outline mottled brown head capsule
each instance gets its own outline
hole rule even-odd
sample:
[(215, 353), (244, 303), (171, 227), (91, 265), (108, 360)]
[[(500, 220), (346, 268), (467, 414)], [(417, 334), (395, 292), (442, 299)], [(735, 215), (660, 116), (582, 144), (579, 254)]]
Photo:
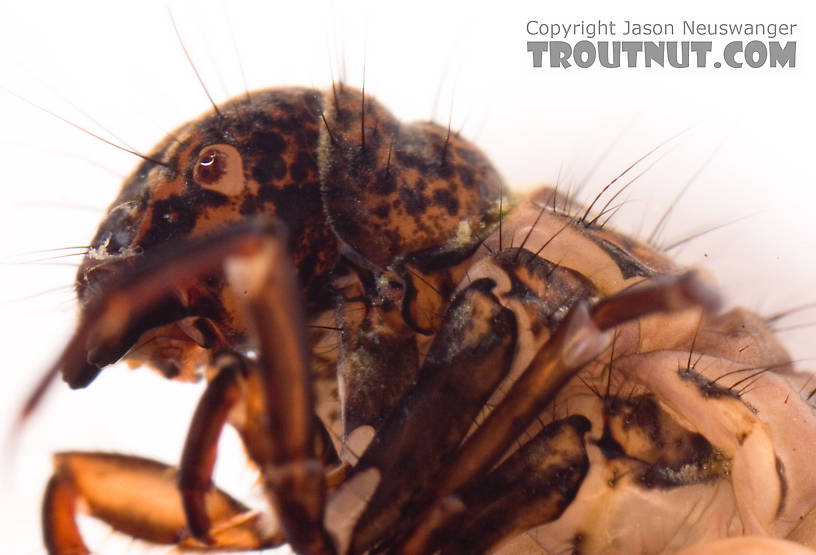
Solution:
[[(329, 284), (344, 251), (358, 264), (385, 269), (417, 256), (447, 268), (475, 250), (481, 233), (498, 222), (502, 183), (488, 159), (473, 145), (432, 123), (402, 124), (377, 102), (340, 84), (330, 93), (298, 88), (264, 90), (230, 102), (171, 133), (130, 176), (103, 221), (77, 274), (76, 289), (83, 308), (106, 292), (108, 287), (142, 258), (149, 258), (156, 249), (208, 234), (250, 217), (267, 216), (280, 220), (288, 230), (290, 255), (302, 288), (302, 300), (309, 315), (330, 307), (337, 292)], [(179, 338), (201, 344), (200, 333), (183, 324), (179, 330), (175, 322), (193, 317), (204, 318), (215, 327), (215, 334), (235, 340), (245, 333), (233, 300), (218, 274), (187, 286), (122, 335), (120, 345), (100, 352), (90, 345), (92, 366), (101, 367), (118, 359), (149, 330), (152, 347), (151, 363), (160, 367), (165, 338), (174, 340), (172, 367), (178, 365)], [(84, 378), (65, 376), (73, 386), (85, 385), (92, 370), (87, 369)]]

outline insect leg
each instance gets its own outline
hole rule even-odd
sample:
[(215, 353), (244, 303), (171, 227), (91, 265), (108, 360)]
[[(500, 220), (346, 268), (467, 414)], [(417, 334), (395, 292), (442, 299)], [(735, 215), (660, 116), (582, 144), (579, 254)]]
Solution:
[[(596, 357), (605, 346), (601, 332), (614, 326), (657, 312), (675, 311), (694, 306), (713, 308), (717, 300), (692, 272), (684, 275), (661, 280), (603, 299), (588, 310), (586, 301), (577, 303), (553, 336), (538, 353), (525, 371), (511, 387), (507, 394), (482, 424), (465, 442), (437, 484), (437, 498), (431, 509), (427, 511), (403, 549), (404, 553), (418, 553), (428, 551), (428, 542), (445, 540), (454, 552), (466, 550), (476, 542), (477, 550), (487, 548), (505, 538), (500, 534), (518, 532), (525, 522), (514, 519), (513, 510), (493, 511), (502, 506), (503, 495), (495, 499), (481, 497), (483, 491), (496, 481), (502, 483), (508, 481), (501, 476), (509, 469), (535, 461), (523, 448), (490, 474), (491, 469), (520, 437), (525, 429), (579, 369)], [(515, 499), (514, 507), (528, 503), (551, 503), (558, 500), (560, 485), (547, 482), (546, 474), (543, 482), (516, 493), (509, 487), (508, 499)], [(566, 478), (572, 472), (575, 456), (569, 452), (584, 452), (582, 442), (573, 440), (568, 447), (560, 446), (561, 471)], [(445, 524), (439, 532), (431, 531), (440, 524), (438, 515), (454, 500), (460, 503), (464, 514), (456, 516), (457, 528)], [(500, 520), (492, 526), (497, 530), (487, 533), (478, 526), (492, 518)], [(473, 529), (473, 537), (458, 536), (463, 528)], [(560, 514), (556, 509), (544, 512), (555, 519)], [(450, 535), (444, 538), (446, 527)]]
[(329, 508), (349, 497), (356, 498), (355, 484), (373, 471), (381, 476), (374, 498), (367, 505), (352, 538), (347, 535), (351, 531), (348, 522), (329, 526), (339, 538), (341, 552), (348, 541), (353, 541), (352, 552), (360, 552), (384, 537), (391, 536), (389, 529), (400, 519), (404, 507), (429, 486), (451, 452), (468, 430), (481, 407), (510, 368), (516, 340), (516, 325), (512, 312), (502, 306), (492, 292), (495, 284), (487, 278), (473, 283), (454, 298), (421, 368), (415, 386), (401, 399), (382, 426), (355, 468), (354, 473), (334, 495)]
[[(309, 552), (332, 551), (322, 528), (322, 514), (325, 491), (322, 462), (315, 455), (315, 427), (299, 288), (286, 252), (285, 232), (278, 223), (268, 220), (251, 220), (206, 237), (168, 246), (134, 262), (131, 267), (118, 273), (117, 281), (106, 284), (106, 293), (84, 309), (82, 322), (55, 366), (71, 385), (85, 385), (100, 371), (95, 365), (112, 363), (126, 351), (138, 335), (146, 317), (156, 311), (156, 307), (175, 302), (174, 295), (194, 279), (226, 271), (233, 286), (238, 280), (250, 331), (254, 333), (259, 357), (248, 373), (259, 378), (254, 387), (260, 394), (262, 410), (258, 419), (263, 430), (253, 436), (255, 443), (250, 451), (264, 474), (273, 504), (281, 517), (288, 539), (296, 549)], [(210, 395), (223, 396), (219, 410), (204, 409), (204, 416), (198, 417), (193, 436), (204, 437), (220, 430), (222, 414), (228, 406), (231, 387), (219, 382), (210, 389)], [(202, 456), (203, 463), (185, 464), (185, 479), (193, 482), (207, 474), (214, 452), (212, 448), (193, 453), (190, 457)], [(200, 509), (191, 508), (197, 503), (188, 482), (183, 482), (192, 519), (197, 512), (201, 521), (193, 524), (199, 534), (206, 527)], [(25, 407), (27, 414), (36, 405), (46, 384), (55, 374), (51, 371)], [(180, 315), (174, 310), (166, 317), (170, 320), (195, 314), (196, 307), (188, 307)], [(54, 492), (67, 491), (64, 480), (58, 480)], [(54, 494), (54, 501), (71, 497)]]
[(235, 368), (235, 357), (226, 355), (233, 364), (224, 368), (224, 361), (219, 361), (220, 370), (216, 377), (210, 382), (196, 409), (184, 446), (179, 468), (178, 485), (182, 498), (182, 502), (190, 534), (195, 538), (207, 544), (213, 544), (210, 534), (211, 523), (206, 506), (206, 494), (211, 490), (212, 484), (211, 479), (216, 456), (216, 450), (219, 437), (230, 410), (240, 398), (238, 375), (239, 369)]
[(268, 495), (280, 518), (288, 540), (296, 551), (307, 553), (326, 553), (335, 551), (331, 541), (323, 528), (323, 514), (326, 492), (323, 462), (315, 455), (315, 420), (305, 328), (296, 276), (287, 255), (285, 243), (278, 237), (269, 237), (258, 251), (247, 257), (229, 260), (225, 268), (229, 283), (243, 294), (241, 301), (247, 323), (258, 350), (257, 362), (252, 365), (260, 380), (259, 385), (264, 413), (262, 436), (255, 439), (265, 446), (265, 451), (252, 449), (262, 473)]
[[(210, 534), (211, 524), (206, 505), (206, 496), (212, 487), (212, 473), (216, 457), (218, 440), (224, 425), (228, 421), (237, 429), (252, 459), (262, 464), (267, 456), (263, 405), (259, 392), (261, 388), (257, 368), (250, 374), (251, 362), (233, 353), (222, 353), (215, 362), (217, 374), (210, 382), (199, 403), (191, 423), (181, 458), (178, 483), (190, 533), (193, 537), (206, 544), (214, 544)], [(315, 435), (315, 452), (321, 459), (324, 467), (334, 466), (339, 462), (330, 439), (319, 421), (314, 424), (325, 433)]]
[(189, 537), (185, 515), (176, 482), (176, 469), (152, 460), (118, 454), (68, 452), (55, 455), (55, 472), (48, 485), (42, 511), (44, 538), (49, 554), (82, 554), (90, 552), (83, 541), (76, 522), (77, 504), (81, 501), (91, 515), (107, 523), (116, 530), (145, 541), (199, 548), (234, 548), (257, 549), (279, 545), (285, 540), (280, 532), (267, 532), (261, 524), (258, 515), (221, 490), (213, 488), (207, 493), (204, 504), (208, 520), (214, 524), (211, 531), (211, 546), (205, 546)]
[(676, 311), (698, 306), (713, 308), (717, 303), (715, 295), (690, 271), (682, 276), (668, 278), (603, 299), (588, 310), (585, 303), (576, 304), (556, 334), (538, 354), (521, 377), (515, 382), (507, 395), (478, 430), (467, 441), (446, 473), (447, 478), (439, 489), (442, 495), (456, 490), (487, 471), (541, 411), (575, 372), (598, 355), (603, 348), (598, 334), (611, 328), (653, 313)]
[[(536, 526), (557, 519), (574, 499), (589, 469), (589, 460), (583, 438), (591, 423), (583, 416), (573, 415), (568, 418), (551, 423), (499, 466), (473, 486), (463, 490), (448, 500), (448, 514), (439, 514), (440, 520), (445, 520), (445, 524), (434, 531), (428, 551), (447, 553), (483, 553), (491, 550), (501, 543)], [(405, 552), (411, 552), (411, 546), (405, 545)], [(454, 512), (453, 518), (444, 519)]]
[[(416, 387), (405, 397), (362, 458), (354, 472), (360, 473), (373, 467), (383, 475), (378, 487), (360, 519), (353, 539), (352, 552), (361, 552), (373, 546), (386, 535), (401, 543), (410, 529), (435, 511), (423, 511), (456, 490), (473, 484), (488, 471), (569, 378), (606, 348), (607, 337), (603, 330), (647, 314), (709, 305), (709, 290), (691, 274), (628, 291), (620, 297), (608, 297), (589, 309), (587, 301), (578, 301), (543, 348), (488, 419), (465, 443), (465, 452), (455, 452), (478, 412), (508, 368), (514, 355), (516, 316), (491, 294), (497, 282), (484, 278), (473, 282), (453, 302), (445, 317), (421, 371)], [(487, 356), (473, 357), (474, 343), (482, 349), (495, 349)], [(549, 272), (551, 281), (570, 278)], [(424, 515), (407, 516), (406, 512), (421, 511)], [(423, 552), (421, 539), (416, 552)]]

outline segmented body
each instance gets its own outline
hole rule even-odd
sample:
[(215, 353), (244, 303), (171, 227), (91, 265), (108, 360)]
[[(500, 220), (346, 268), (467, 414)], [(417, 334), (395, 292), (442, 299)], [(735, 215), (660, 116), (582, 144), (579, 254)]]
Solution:
[[(545, 187), (524, 199), (510, 198), (490, 162), (471, 144), (435, 124), (401, 124), (376, 101), (339, 84), (331, 91), (280, 89), (252, 93), (176, 130), (137, 168), (111, 206), (77, 275), (77, 291), (84, 310), (80, 330), (59, 363), (65, 380), (73, 387), (85, 386), (107, 365), (119, 359), (145, 363), (170, 378), (194, 379), (206, 372), (216, 397), (219, 376), (234, 372), (237, 401), (219, 401), (225, 419), (238, 429), (277, 509), (298, 498), (304, 524), (284, 523), (285, 533), (295, 546), (343, 551), (472, 552), (490, 549), (595, 552), (663, 552), (727, 536), (764, 535), (814, 542), (809, 515), (816, 499), (809, 458), (800, 447), (816, 440), (816, 420), (801, 377), (762, 319), (742, 309), (716, 316), (699, 301), (620, 319), (608, 334), (586, 338), (574, 315), (607, 299), (679, 278), (683, 271), (650, 247), (583, 218), (570, 200)], [(271, 393), (297, 416), (314, 393), (318, 423), (293, 430), (269, 422), (267, 385), (251, 368), (267, 363), (269, 331), (249, 308), (271, 295), (265, 278), (250, 265), (231, 270), (230, 254), (216, 254), (230, 238), (279, 233), (239, 225), (272, 220), (286, 228), (288, 259), (297, 281), (290, 330), (277, 327), (272, 335), (302, 337), (310, 371), (304, 391), (295, 379), (290, 390)], [(166, 542), (166, 531), (122, 523), (141, 517), (104, 510), (104, 488), (84, 487), (82, 464), (99, 462), (93, 454), (65, 454), (60, 459), (47, 506), (52, 508), (62, 483), (80, 490), (94, 515), (139, 538)], [(514, 393), (538, 408), (532, 421), (505, 420), (515, 433), (493, 439), (502, 447), (475, 469), (469, 468), (469, 447)], [(576, 369), (549, 391), (515, 391), (551, 344), (557, 346), (556, 361)], [(207, 451), (182, 461), (181, 493), (207, 490)], [(325, 493), (311, 496), (279, 485), (280, 476), (292, 468), (310, 477), (315, 459), (321, 464), (315, 484), (325, 482)], [(198, 545), (221, 512), (196, 525), (186, 507), (187, 527), (173, 528), (181, 545)], [(247, 546), (280, 542), (281, 535), (253, 526)], [(135, 470), (136, 459), (113, 459), (112, 469)], [(51, 549), (61, 540), (46, 510)], [(226, 352), (250, 370), (218, 362)], [(288, 434), (316, 446), (288, 446)], [(213, 532), (216, 545), (239, 546)], [(298, 330), (301, 312), (308, 333)]]

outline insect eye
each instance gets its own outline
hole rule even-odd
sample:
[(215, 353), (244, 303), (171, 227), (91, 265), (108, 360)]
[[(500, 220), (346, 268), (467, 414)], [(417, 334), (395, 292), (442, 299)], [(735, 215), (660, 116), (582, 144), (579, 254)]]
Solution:
[(218, 181), (224, 173), (226, 166), (226, 157), (215, 148), (208, 148), (199, 155), (194, 172), (194, 177), (195, 181), (202, 185), (209, 185)]
[(193, 168), (193, 179), (199, 185), (205, 188), (215, 190), (228, 195), (232, 195), (240, 193), (244, 185), (243, 166), (241, 156), (237, 149), (230, 145), (213, 145), (203, 148), (200, 152)]

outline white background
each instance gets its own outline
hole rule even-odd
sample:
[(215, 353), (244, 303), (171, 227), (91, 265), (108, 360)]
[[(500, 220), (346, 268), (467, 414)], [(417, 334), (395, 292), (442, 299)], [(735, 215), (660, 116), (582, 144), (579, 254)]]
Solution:
[[(646, 236), (677, 192), (714, 155), (674, 211), (663, 243), (728, 222), (737, 222), (689, 245), (677, 255), (686, 263), (712, 268), (730, 301), (768, 313), (816, 301), (812, 287), (815, 263), (814, 192), (814, 19), (792, 1), (777, 1), (761, 8), (745, 3), (682, 2), (674, 9), (620, 2), (569, 8), (546, 2), (517, 3), (508, 8), (493, 2), (447, 5), (437, 2), (405, 2), (391, 9), (359, 3), (302, 2), (302, 7), (270, 2), (200, 3), (169, 2), (184, 40), (217, 102), (243, 92), (242, 69), (250, 88), (293, 84), (322, 87), (344, 72), (349, 83), (360, 85), (365, 61), (366, 92), (376, 96), (403, 118), (447, 121), (485, 148), (512, 187), (525, 188), (557, 179), (575, 186), (602, 157), (583, 191), (588, 196), (655, 145), (689, 128), (673, 145), (673, 150), (638, 181), (616, 221), (623, 229)], [(31, 251), (87, 244), (102, 214), (136, 160), (0, 91), (0, 327), (1, 331), (0, 434), (6, 434), (23, 399), (69, 335), (75, 317), (71, 286), (76, 258), (57, 258), (63, 251), (32, 255)], [(1, 2), (0, 7), (0, 85), (80, 125), (104, 134), (88, 115), (138, 150), (146, 151), (170, 129), (208, 108), (208, 103), (180, 49), (164, 1), (125, 5), (103, 2)], [(38, 503), (49, 469), (49, 453), (62, 449), (108, 449), (176, 462), (200, 387), (167, 383), (150, 373), (118, 367), (106, 370), (88, 389), (73, 393), (59, 382), (23, 430), (16, 452), (5, 452), (0, 477), (0, 523), (5, 553), (40, 553)], [(711, 22), (798, 23), (797, 69), (534, 69), (526, 49), (526, 21), (567, 22), (611, 19), (677, 23), (685, 18)], [(252, 476), (229, 433), (217, 480), (241, 498), (250, 487)], [(141, 548), (111, 537), (99, 527), (93, 544), (102, 552), (141, 552)], [(800, 359), (816, 354), (806, 343), (812, 327), (782, 334)], [(814, 322), (815, 313), (801, 315), (800, 322)]]

